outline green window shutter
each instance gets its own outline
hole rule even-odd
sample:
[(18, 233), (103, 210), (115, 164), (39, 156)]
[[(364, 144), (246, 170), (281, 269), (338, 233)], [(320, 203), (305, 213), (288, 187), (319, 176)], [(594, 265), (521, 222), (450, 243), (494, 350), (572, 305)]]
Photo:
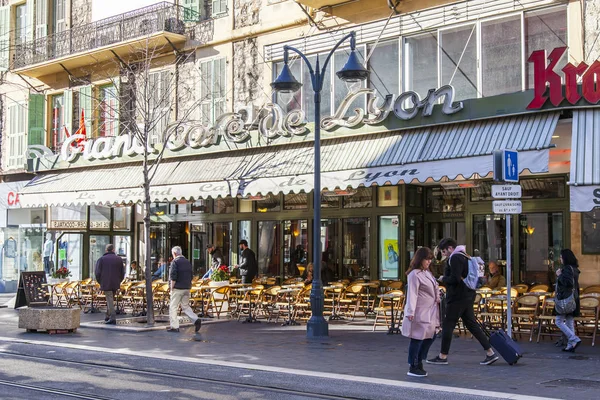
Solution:
[(0, 71), (4, 71), (8, 70), (9, 64), (9, 57), (10, 35), (10, 6), (4, 6), (0, 8)]
[(84, 111), (85, 125), (87, 137), (93, 137), (94, 133), (92, 129), (93, 108), (92, 107), (93, 102), (92, 93), (92, 85), (88, 85), (80, 88), (79, 93), (79, 98), (80, 108), (77, 112), (77, 115), (80, 117), (82, 109)]
[(45, 116), (45, 96), (42, 94), (29, 94), (28, 117), (28, 145), (45, 145), (45, 132), (44, 128)]
[(184, 20), (187, 22), (196, 22), (200, 20), (201, 12), (201, 0), (184, 0)]
[(71, 136), (74, 133), (72, 128), (73, 114), (73, 93), (71, 89), (67, 89), (69, 90), (65, 90), (63, 94), (64, 98), (63, 111), (64, 125)]
[(26, 5), (26, 40), (29, 42), (34, 40), (34, 26), (35, 4), (35, 0), (27, 0)]

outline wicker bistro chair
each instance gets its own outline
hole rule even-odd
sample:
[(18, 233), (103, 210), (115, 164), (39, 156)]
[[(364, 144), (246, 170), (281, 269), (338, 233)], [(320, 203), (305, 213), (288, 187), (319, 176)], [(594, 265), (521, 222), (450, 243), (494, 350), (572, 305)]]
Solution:
[(330, 315), (330, 319), (340, 319), (339, 312), (341, 295), (344, 290), (344, 285), (340, 282), (328, 284), (329, 289), (324, 289), (324, 308), (323, 312), (324, 316)]
[(257, 313), (260, 309), (261, 305), (262, 295), (264, 289), (264, 285), (253, 285), (253, 290), (246, 292), (242, 299), (237, 301), (238, 306), (237, 313), (238, 317), (237, 318), (238, 322), (244, 316), (249, 319), (253, 310), (254, 314), (254, 317), (257, 317)]
[(294, 300), (292, 308), (293, 308), (292, 320), (308, 321), (312, 314), (310, 302), (310, 296), (312, 285), (308, 284), (303, 287), (298, 293)]
[(394, 328), (401, 325), (404, 311), (404, 303), (405, 299), (404, 292), (400, 290), (391, 290), (385, 293), (398, 295), (390, 299), (380, 298), (378, 306), (374, 308), (375, 316), (375, 320), (373, 326), (373, 331), (375, 331), (377, 326), (384, 326), (388, 329), (391, 325), (392, 317), (392, 302), (393, 304), (393, 310)]
[(575, 325), (578, 336), (582, 339), (586, 338), (591, 340), (592, 347), (595, 345), (595, 339), (598, 329), (598, 320), (600, 316), (600, 297), (585, 295), (580, 298), (580, 316), (575, 318)]
[(346, 288), (342, 294), (340, 301), (340, 312), (351, 319), (353, 321), (355, 317), (357, 312), (360, 311), (362, 298), (361, 295), (364, 292), (365, 286), (358, 284), (351, 284)]
[(157, 286), (155, 290), (153, 290), (153, 295), (154, 307), (157, 311), (159, 315), (165, 312), (168, 314), (169, 307), (170, 301), (170, 288), (168, 283), (164, 283)]
[(582, 293), (583, 295), (595, 293), (600, 294), (600, 286), (596, 285), (592, 286), (590, 286), (583, 289)]
[(532, 286), (529, 290), (529, 292), (548, 292), (549, 290), (549, 286), (545, 284), (539, 284)]
[(66, 294), (64, 288), (71, 282), (60, 282), (53, 286), (52, 287), (52, 294), (51, 296), (54, 300), (54, 305), (57, 307), (68, 307), (68, 298)]
[(274, 316), (277, 323), (280, 315), (280, 305), (284, 300), (278, 292), (281, 288), (280, 286), (271, 286), (263, 291), (263, 296), (260, 311), (267, 319), (269, 323)]
[(377, 299), (378, 293), (379, 295), (380, 281), (374, 280), (376, 281), (371, 281), (365, 289), (360, 295), (361, 299), (361, 307), (365, 317), (366, 319), (370, 314), (375, 315), (375, 311), (374, 310)]
[(521, 336), (525, 333), (529, 333), (529, 341), (532, 341), (534, 332), (538, 324), (538, 319), (540, 312), (540, 297), (532, 294), (526, 294), (516, 299), (514, 306), (514, 312), (512, 316), (513, 321), (513, 325), (515, 328), (515, 332)]
[(228, 305), (229, 301), (230, 286), (221, 286), (210, 291), (209, 296), (208, 302), (208, 306), (213, 315), (216, 314), (218, 320), (222, 312), (227, 313), (228, 310), (226, 305)]
[(512, 286), (518, 293), (520, 295), (527, 293), (528, 289), (529, 291), (529, 286), (525, 284), (518, 284), (513, 286)]
[(544, 297), (541, 307), (540, 314), (538, 317), (538, 322), (536, 330), (537, 332), (537, 338), (536, 342), (539, 343), (540, 337), (545, 336), (557, 337), (561, 337), (562, 333), (558, 327), (556, 327), (555, 321), (556, 317), (553, 315), (554, 305), (554, 299), (549, 297)]

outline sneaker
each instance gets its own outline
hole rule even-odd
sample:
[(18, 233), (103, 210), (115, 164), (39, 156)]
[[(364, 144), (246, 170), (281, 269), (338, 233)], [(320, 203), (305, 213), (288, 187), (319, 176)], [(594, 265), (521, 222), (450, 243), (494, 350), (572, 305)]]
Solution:
[(499, 359), (499, 356), (495, 353), (491, 354), (493, 355), (487, 356), (481, 363), (480, 361), (480, 365), (490, 365)]
[(194, 323), (195, 329), (195, 333), (198, 333), (201, 327), (201, 324), (202, 322), (200, 318), (198, 318)]
[(410, 366), (409, 370), (407, 373), (408, 376), (419, 377), (426, 377), (428, 374), (424, 370), (420, 369), (417, 367)]
[(166, 329), (168, 332), (177, 333), (180, 331), (179, 328), (175, 328), (169, 327)]
[(116, 320), (109, 319), (104, 322), (107, 325), (116, 325)]
[(448, 365), (448, 360), (447, 358), (445, 359), (440, 358), (439, 355), (435, 357), (436, 358), (426, 360), (426, 363), (430, 364), (441, 365)]

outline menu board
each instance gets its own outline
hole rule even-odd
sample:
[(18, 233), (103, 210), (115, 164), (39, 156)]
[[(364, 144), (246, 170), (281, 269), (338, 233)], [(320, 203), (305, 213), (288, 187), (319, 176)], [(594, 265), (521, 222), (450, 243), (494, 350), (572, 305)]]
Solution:
[(48, 304), (49, 297), (48, 292), (48, 287), (44, 285), (47, 283), (46, 279), (46, 275), (44, 271), (38, 271), (34, 272), (21, 272), (19, 279), (19, 282), (17, 296), (15, 304), (15, 308), (26, 306), (44, 306)]

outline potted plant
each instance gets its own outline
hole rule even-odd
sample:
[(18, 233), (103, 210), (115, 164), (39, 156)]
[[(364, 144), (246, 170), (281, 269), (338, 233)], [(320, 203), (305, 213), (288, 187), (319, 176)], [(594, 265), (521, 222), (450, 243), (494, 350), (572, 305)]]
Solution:
[(68, 280), (68, 279), (71, 275), (71, 271), (66, 267), (61, 267), (57, 269), (53, 269), (51, 272), (51, 278), (52, 278), (57, 282), (69, 281)]
[(211, 281), (209, 283), (210, 286), (220, 287), (221, 286), (226, 286), (229, 284), (230, 274), (229, 268), (225, 265), (222, 265), (213, 271), (210, 277)]

